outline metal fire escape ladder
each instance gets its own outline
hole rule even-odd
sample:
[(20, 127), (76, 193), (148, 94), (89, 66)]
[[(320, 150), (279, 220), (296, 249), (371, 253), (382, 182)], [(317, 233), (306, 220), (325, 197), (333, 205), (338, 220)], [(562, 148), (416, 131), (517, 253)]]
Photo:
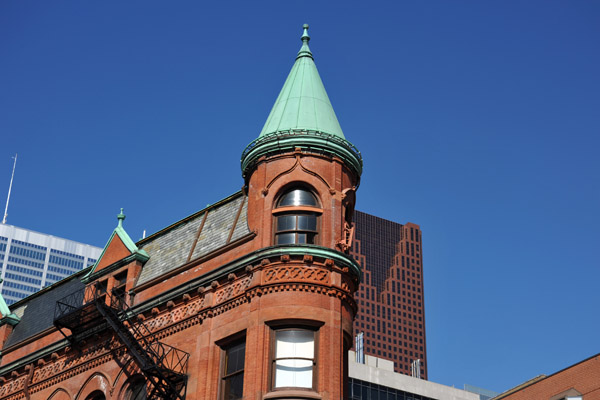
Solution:
[[(109, 294), (93, 286), (88, 286), (83, 293), (74, 293), (57, 302), (54, 323), (59, 329), (66, 328), (71, 330), (70, 340), (74, 341), (87, 336), (86, 331), (97, 331), (96, 326), (104, 324), (111, 328), (129, 352), (149, 383), (148, 392), (148, 399), (165, 400), (184, 400), (186, 394), (187, 374), (186, 376), (189, 354), (160, 342), (157, 339), (143, 322), (134, 316), (123, 297), (113, 292)], [(78, 306), (72, 302), (83, 299)]]

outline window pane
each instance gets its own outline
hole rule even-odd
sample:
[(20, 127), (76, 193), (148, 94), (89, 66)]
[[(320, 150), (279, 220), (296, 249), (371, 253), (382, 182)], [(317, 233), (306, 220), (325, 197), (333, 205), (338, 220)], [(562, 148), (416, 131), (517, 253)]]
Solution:
[(225, 385), (224, 392), (224, 400), (235, 400), (243, 398), (243, 373), (241, 373), (227, 378)]
[(223, 382), (222, 391), (222, 399), (229, 400), (235, 400), (242, 399), (243, 393), (244, 362), (245, 358), (245, 342), (240, 342), (225, 349), (225, 370), (222, 377)]
[(296, 226), (296, 216), (294, 215), (285, 215), (277, 218), (277, 231), (295, 230)]
[(303, 230), (316, 231), (317, 220), (315, 215), (299, 215), (298, 218), (298, 228), (299, 230)]
[(314, 332), (309, 330), (281, 330), (276, 332), (276, 358), (292, 357), (313, 358), (314, 356)]
[(276, 362), (275, 387), (295, 387), (312, 388), (312, 360), (299, 360), (280, 360)]
[(297, 236), (297, 243), (300, 244), (305, 244), (307, 240), (307, 235), (304, 233), (299, 233)]
[(317, 201), (313, 194), (305, 190), (295, 189), (283, 195), (279, 202), (279, 206), (295, 206), (304, 205), (313, 206), (317, 206)]
[(234, 372), (239, 371), (244, 369), (245, 349), (245, 343), (241, 343), (235, 346), (234, 346), (227, 350), (226, 371), (226, 376)]
[(277, 244), (294, 244), (295, 242), (295, 233), (285, 233), (283, 234), (278, 234), (277, 237)]

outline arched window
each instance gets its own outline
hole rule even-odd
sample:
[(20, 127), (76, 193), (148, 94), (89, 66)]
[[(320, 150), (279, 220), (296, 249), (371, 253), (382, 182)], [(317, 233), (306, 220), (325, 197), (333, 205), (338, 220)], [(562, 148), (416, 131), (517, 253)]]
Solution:
[(322, 213), (322, 209), (319, 206), (316, 196), (308, 190), (301, 188), (294, 188), (285, 192), (279, 199), (273, 212), (275, 219), (275, 244), (316, 244), (317, 240), (319, 223), (318, 218)]
[(96, 390), (86, 397), (86, 400), (106, 400), (104, 393), (98, 390)]
[(128, 384), (124, 394), (123, 400), (147, 400), (147, 388), (146, 381), (139, 375), (137, 375), (132, 378)]

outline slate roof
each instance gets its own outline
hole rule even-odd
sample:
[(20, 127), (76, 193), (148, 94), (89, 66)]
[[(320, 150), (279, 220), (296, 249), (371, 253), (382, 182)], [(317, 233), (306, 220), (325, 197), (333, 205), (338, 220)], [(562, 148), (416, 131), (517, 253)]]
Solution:
[[(183, 219), (137, 243), (137, 247), (146, 251), (150, 257), (142, 269), (137, 285), (145, 283), (187, 263), (193, 247), (191, 260), (204, 256), (250, 233), (247, 223), (247, 199), (240, 191), (188, 217)], [(9, 308), (21, 319), (6, 342), (4, 348), (18, 343), (53, 326), (53, 320), (56, 301), (84, 287), (80, 279), (88, 272), (88, 268), (16, 303)], [(206, 219), (202, 225), (205, 215)]]
[(20, 318), (20, 322), (15, 326), (13, 331), (5, 343), (4, 348), (8, 347), (20, 342), (53, 326), (53, 322), (55, 306), (56, 301), (69, 295), (85, 286), (79, 278), (82, 273), (78, 273), (67, 279), (61, 281), (46, 290), (42, 290), (39, 294), (30, 296), (23, 301), (16, 303), (17, 307), (11, 310)]
[[(232, 196), (185, 219), (183, 223), (179, 223), (158, 233), (158, 237), (149, 237), (150, 241), (143, 241), (137, 244), (139, 248), (146, 251), (150, 256), (143, 268), (138, 280), (137, 285), (143, 284), (178, 267), (187, 263), (191, 251), (193, 250), (190, 260), (194, 260), (228, 244), (228, 238), (233, 228), (233, 233), (229, 242), (233, 242), (245, 235), (250, 233), (247, 223), (247, 202), (245, 197), (240, 191)], [(242, 207), (237, 223), (233, 225), (241, 205)], [(201, 226), (206, 213), (206, 222)], [(202, 228), (199, 237), (198, 231)]]

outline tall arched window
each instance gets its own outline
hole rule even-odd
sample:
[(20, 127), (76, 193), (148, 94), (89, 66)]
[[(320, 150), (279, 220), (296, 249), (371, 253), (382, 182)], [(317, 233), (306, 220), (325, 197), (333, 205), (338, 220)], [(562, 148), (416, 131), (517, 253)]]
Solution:
[(317, 240), (319, 224), (318, 217), (322, 214), (322, 210), (315, 195), (309, 191), (303, 188), (293, 188), (284, 193), (279, 199), (273, 212), (275, 219), (275, 244), (316, 244)]

